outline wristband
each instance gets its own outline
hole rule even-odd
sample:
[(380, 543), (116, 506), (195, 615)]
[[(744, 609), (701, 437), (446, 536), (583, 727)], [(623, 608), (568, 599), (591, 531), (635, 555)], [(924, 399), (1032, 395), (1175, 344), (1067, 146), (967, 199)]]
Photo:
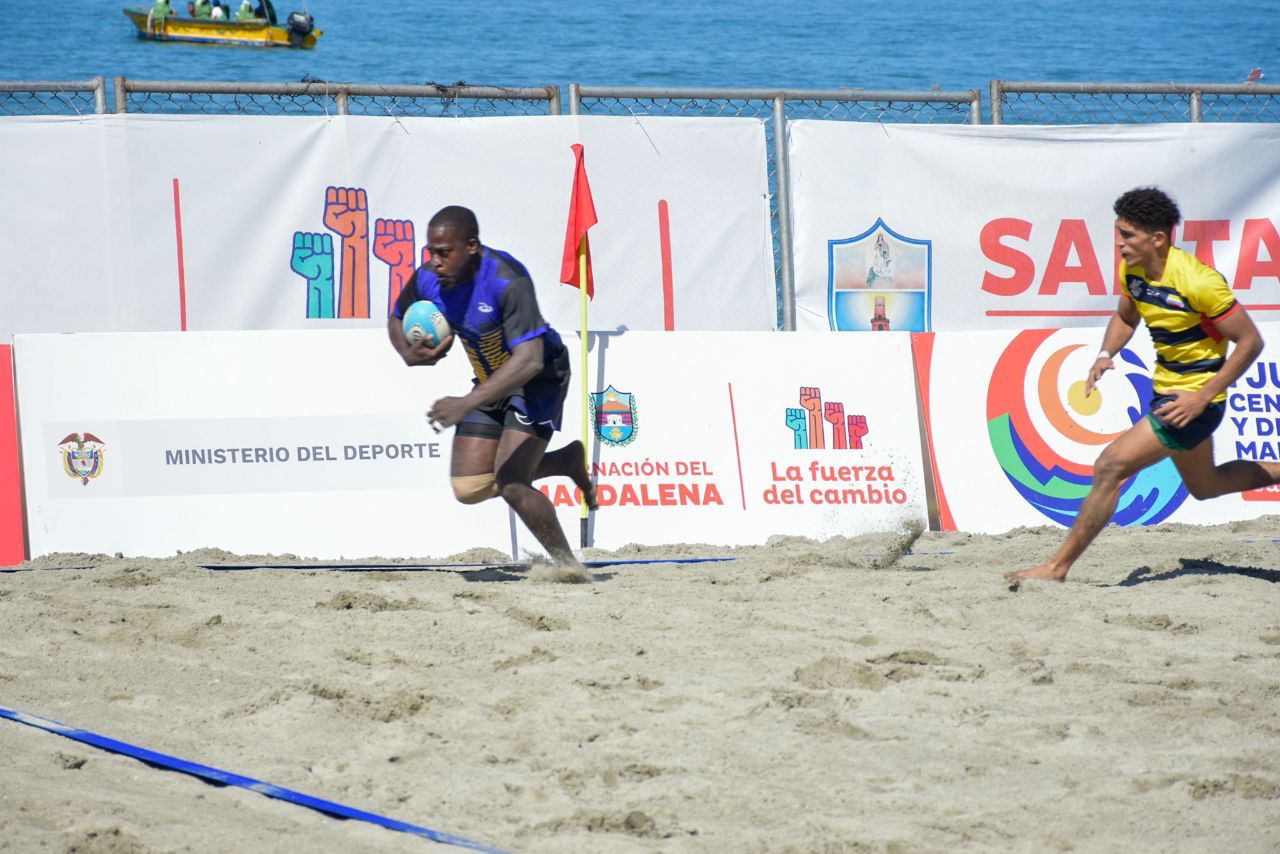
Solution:
[(1095, 359), (1095, 363), (1099, 359), (1103, 359), (1112, 360), (1114, 355), (1103, 349), (1099, 351), (1099, 353)]

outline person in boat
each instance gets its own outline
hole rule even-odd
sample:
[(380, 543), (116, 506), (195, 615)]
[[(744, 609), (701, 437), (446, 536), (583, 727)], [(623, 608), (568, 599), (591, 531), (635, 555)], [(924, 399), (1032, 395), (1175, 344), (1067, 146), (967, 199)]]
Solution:
[(212, 16), (212, 5), (211, 0), (194, 0), (193, 9), (193, 17), (197, 19), (210, 19)]
[(250, 0), (242, 0), (234, 18), (238, 22), (253, 21), (256, 17)]
[(226, 9), (220, 2), (214, 2), (211, 11), (210, 19), (217, 20), (221, 20), (227, 18)]
[(158, 23), (163, 21), (168, 18), (176, 17), (177, 14), (170, 4), (170, 0), (155, 0), (154, 6), (152, 12), (152, 18), (154, 22)]
[(262, 19), (267, 19), (273, 25), (278, 24), (277, 15), (271, 0), (259, 0), (255, 10), (255, 17)]

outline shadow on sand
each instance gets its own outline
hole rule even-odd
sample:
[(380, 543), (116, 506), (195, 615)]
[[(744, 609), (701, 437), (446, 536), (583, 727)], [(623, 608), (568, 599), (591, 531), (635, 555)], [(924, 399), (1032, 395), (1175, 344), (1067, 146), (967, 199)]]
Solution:
[[(517, 572), (500, 569), (480, 569), (476, 570), (464, 570), (457, 573), (468, 582), (510, 582), (527, 580), (527, 574), (523, 572)], [(615, 573), (592, 573), (592, 580), (596, 582), (608, 581), (614, 578)]]
[(1151, 582), (1166, 581), (1189, 576), (1237, 575), (1275, 583), (1280, 582), (1280, 570), (1229, 565), (1208, 559), (1180, 558), (1181, 567), (1175, 570), (1158, 573), (1149, 567), (1144, 566), (1133, 571), (1122, 581), (1108, 586), (1129, 587)]

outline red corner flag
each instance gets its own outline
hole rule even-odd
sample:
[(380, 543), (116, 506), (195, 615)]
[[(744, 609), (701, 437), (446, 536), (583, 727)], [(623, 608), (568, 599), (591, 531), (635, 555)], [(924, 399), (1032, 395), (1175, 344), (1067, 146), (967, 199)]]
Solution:
[(588, 230), (598, 222), (585, 167), (583, 146), (575, 143), (572, 147), (576, 161), (562, 263), (560, 282), (581, 288), (580, 262), (578, 252), (580, 244), (586, 259), (586, 292), (589, 298), (594, 296), (594, 286), (587, 235)]

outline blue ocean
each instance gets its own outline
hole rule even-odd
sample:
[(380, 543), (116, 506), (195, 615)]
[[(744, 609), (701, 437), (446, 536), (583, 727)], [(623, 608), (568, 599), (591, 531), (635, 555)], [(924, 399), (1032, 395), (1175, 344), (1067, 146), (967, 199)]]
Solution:
[[(945, 0), (929, 3), (773, 3), (760, 0), (687, 0), (667, 2), (554, 3), (531, 0), (455, 3), (276, 0), (279, 17), (304, 8), (324, 33), (315, 51), (158, 43), (138, 39), (120, 3), (44, 4), (0, 0), (0, 80), (64, 80), (123, 75), (132, 79), (253, 82), (458, 83), (518, 86), (584, 84), (592, 86), (826, 88), (982, 90), (985, 99), (989, 80), (1242, 83), (1253, 67), (1264, 69), (1264, 83), (1280, 82), (1279, 2), (1212, 3), (1184, 0), (1135, 5), (1090, 0), (988, 4)], [(185, 14), (186, 0), (175, 0), (174, 7)]]

